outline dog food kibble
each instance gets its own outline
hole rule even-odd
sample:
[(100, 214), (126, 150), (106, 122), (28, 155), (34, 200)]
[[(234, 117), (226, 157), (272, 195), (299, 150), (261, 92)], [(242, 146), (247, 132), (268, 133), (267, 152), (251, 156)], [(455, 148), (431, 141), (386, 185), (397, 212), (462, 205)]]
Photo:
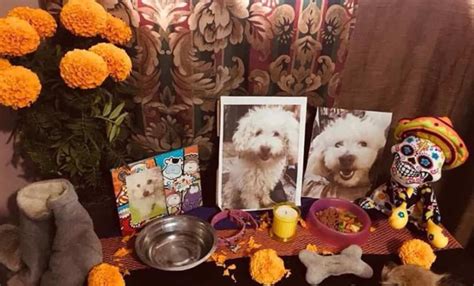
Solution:
[(359, 232), (362, 228), (362, 224), (355, 215), (348, 211), (341, 209), (333, 207), (329, 207), (329, 208), (316, 212), (316, 216), (320, 222), (329, 227), (337, 231), (345, 233), (352, 233)]

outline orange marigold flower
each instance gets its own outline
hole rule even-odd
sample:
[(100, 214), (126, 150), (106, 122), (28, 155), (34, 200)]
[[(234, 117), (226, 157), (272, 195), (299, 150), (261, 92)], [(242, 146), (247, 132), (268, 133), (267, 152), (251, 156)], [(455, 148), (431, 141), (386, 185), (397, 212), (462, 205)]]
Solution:
[(11, 107), (15, 109), (21, 108), (29, 106), (36, 101), (41, 91), (41, 84), (37, 75), (29, 69), (19, 66), (12, 66), (1, 70), (0, 71), (0, 104)]
[(436, 256), (433, 250), (429, 244), (419, 239), (412, 239), (403, 243), (403, 244), (399, 250), (399, 256), (403, 264), (408, 264), (420, 266), (426, 269), (430, 269), (432, 264), (436, 260)]
[(272, 285), (276, 283), (282, 279), (287, 272), (284, 265), (284, 261), (278, 256), (276, 251), (272, 249), (263, 249), (258, 251), (253, 254), (250, 260), (250, 273), (253, 280), (261, 284), (266, 285)]
[(22, 56), (30, 53), (36, 51), (36, 50), (40, 43), (40, 37), (36, 31), (28, 22), (18, 18), (14, 17), (8, 17), (0, 19), (0, 55), (15, 56)]
[(89, 89), (98, 87), (102, 84), (109, 74), (106, 61), (102, 57), (90, 51), (84, 50), (77, 49), (68, 52), (61, 60), (60, 65), (60, 75), (68, 86), (72, 88)]
[(99, 43), (88, 50), (93, 52), (102, 57), (106, 61), (110, 75), (115, 81), (122, 81), (126, 79), (130, 75), (132, 68), (132, 62), (130, 58), (127, 53), (123, 49), (119, 48), (112, 44), (108, 43)]
[(120, 286), (125, 286), (125, 282), (121, 273), (118, 267), (105, 263), (101, 263), (101, 264), (94, 266), (89, 273), (88, 278), (88, 286), (103, 286), (107, 285)]
[(75, 35), (86, 37), (92, 37), (96, 36), (105, 29), (107, 20), (107, 12), (101, 5), (93, 0), (70, 0), (63, 7), (60, 14), (60, 20), (65, 28)]
[(6, 59), (2, 58), (0, 58), (0, 70), (2, 70), (12, 66), (10, 62)]
[(7, 17), (16, 17), (26, 21), (35, 29), (41, 38), (51, 37), (56, 33), (57, 24), (54, 18), (48, 12), (41, 9), (36, 9), (28, 7), (16, 7), (8, 12)]
[(105, 39), (114, 44), (121, 45), (125, 45), (131, 40), (132, 34), (131, 28), (122, 20), (110, 14), (108, 14), (105, 28), (100, 33), (101, 37)]

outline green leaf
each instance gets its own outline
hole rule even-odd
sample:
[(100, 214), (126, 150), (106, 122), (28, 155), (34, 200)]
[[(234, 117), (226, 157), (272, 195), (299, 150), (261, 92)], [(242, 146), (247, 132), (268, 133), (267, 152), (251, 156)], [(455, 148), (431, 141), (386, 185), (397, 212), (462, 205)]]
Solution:
[(115, 138), (117, 135), (117, 131), (118, 133), (119, 127), (117, 125), (113, 125), (113, 127), (111, 129), (109, 136), (108, 135), (109, 142), (112, 142)]
[(118, 117), (120, 114), (125, 105), (125, 103), (123, 102), (117, 106), (110, 115), (109, 118), (109, 119), (113, 119), (112, 120)]
[(128, 113), (129, 112), (124, 112), (126, 113), (122, 113), (115, 121), (115, 125), (116, 125), (120, 126), (126, 117), (127, 117)]
[(102, 114), (104, 117), (109, 115), (112, 109), (112, 101), (111, 103), (110, 101), (106, 103), (103, 110)]

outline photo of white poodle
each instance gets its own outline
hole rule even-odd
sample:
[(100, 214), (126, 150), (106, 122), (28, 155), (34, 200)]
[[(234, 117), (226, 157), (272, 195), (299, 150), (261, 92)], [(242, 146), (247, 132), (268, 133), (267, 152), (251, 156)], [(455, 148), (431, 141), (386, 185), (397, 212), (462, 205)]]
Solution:
[(126, 177), (126, 183), (129, 200), (132, 222), (137, 224), (154, 217), (161, 215), (166, 214), (166, 206), (162, 173), (160, 167), (154, 167), (156, 168), (146, 169), (138, 173), (136, 173)]
[(301, 121), (304, 116), (306, 105), (302, 106), (301, 101), (296, 104), (278, 104), (267, 99), (266, 102), (272, 104), (232, 105), (224, 105), (221, 123), (221, 173), (220, 190), (218, 194), (218, 202), (221, 208), (254, 210), (268, 208), (278, 202), (289, 201), (299, 204), (301, 190), (298, 190), (298, 173), (303, 174), (301, 169), (303, 157), (304, 125)]
[(353, 201), (366, 195), (372, 183), (370, 174), (374, 163), (385, 147), (388, 129), (391, 122), (391, 113), (367, 111), (351, 111), (340, 109), (318, 108), (314, 124), (313, 133), (303, 187), (303, 196), (319, 198), (334, 197)]

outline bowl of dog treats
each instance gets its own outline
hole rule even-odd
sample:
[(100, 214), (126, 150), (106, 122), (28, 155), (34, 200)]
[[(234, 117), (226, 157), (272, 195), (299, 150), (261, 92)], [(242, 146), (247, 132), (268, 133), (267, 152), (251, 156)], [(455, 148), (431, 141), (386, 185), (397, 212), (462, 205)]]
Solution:
[(367, 213), (357, 205), (349, 201), (340, 199), (330, 198), (316, 200), (311, 206), (306, 218), (307, 224), (311, 232), (325, 242), (338, 248), (344, 248), (353, 244), (362, 245), (367, 241), (371, 225), (371, 221)]

